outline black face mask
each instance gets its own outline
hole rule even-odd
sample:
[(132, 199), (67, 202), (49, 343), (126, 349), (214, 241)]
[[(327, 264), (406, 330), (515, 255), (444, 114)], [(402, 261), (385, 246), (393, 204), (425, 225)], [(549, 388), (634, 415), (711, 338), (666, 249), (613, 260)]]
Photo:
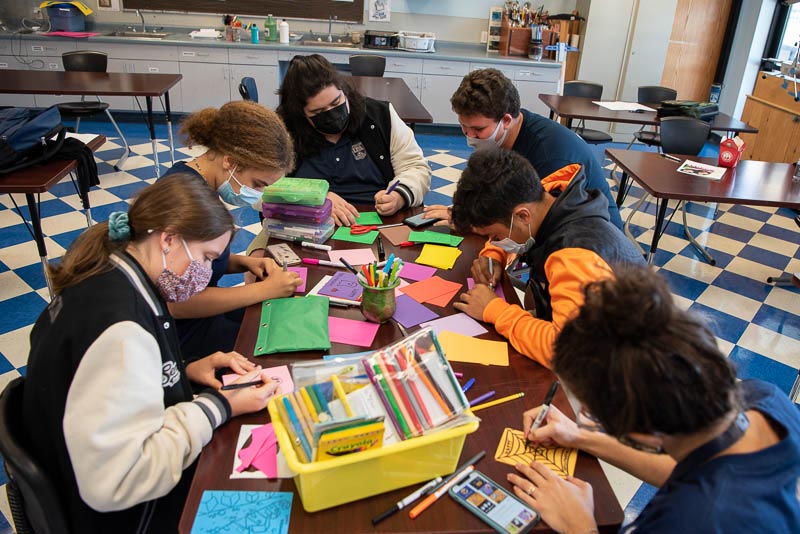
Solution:
[(311, 121), (316, 129), (323, 134), (334, 135), (342, 132), (347, 125), (349, 118), (349, 113), (347, 109), (347, 102), (345, 101), (340, 105), (318, 114), (310, 118)]

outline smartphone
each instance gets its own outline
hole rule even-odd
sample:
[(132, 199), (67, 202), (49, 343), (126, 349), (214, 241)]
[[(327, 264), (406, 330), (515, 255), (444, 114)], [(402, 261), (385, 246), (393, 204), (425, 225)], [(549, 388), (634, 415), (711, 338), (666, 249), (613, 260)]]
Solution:
[(423, 213), (420, 214), (413, 216), (407, 218), (403, 220), (403, 223), (413, 228), (420, 228), (428, 226), (433, 224), (441, 219), (432, 218), (430, 219), (423, 219)]
[(285, 262), (286, 265), (294, 265), (302, 262), (301, 258), (285, 243), (270, 245), (266, 247), (267, 252), (272, 256), (279, 265), (281, 265)]
[(479, 471), (473, 471), (467, 478), (450, 488), (449, 492), (452, 498), (493, 528), (499, 533), (520, 534), (529, 532), (540, 520), (539, 514), (519, 499), (511, 492), (498, 484)]

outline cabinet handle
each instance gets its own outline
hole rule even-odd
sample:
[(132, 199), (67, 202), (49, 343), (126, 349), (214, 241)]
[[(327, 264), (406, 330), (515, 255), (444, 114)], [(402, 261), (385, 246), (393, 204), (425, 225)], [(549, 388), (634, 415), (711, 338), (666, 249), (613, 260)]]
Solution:
[(4, 62), (5, 63), (0, 63), (0, 68), (4, 69), (8, 69), (9, 68), (9, 64)]
[(195, 52), (187, 51), (183, 51), (182, 54), (182, 56), (187, 57), (193, 57), (195, 56)]
[(258, 56), (254, 55), (246, 55), (245, 57), (249, 59), (258, 59)]
[(206, 57), (210, 55), (209, 53), (197, 53), (196, 55), (199, 57)]
[(57, 70), (59, 69), (59, 65), (56, 63), (49, 63), (49, 69), (53, 70)]
[(793, 118), (793, 122), (797, 123), (800, 122), (800, 116), (794, 116)]
[(148, 72), (153, 73), (159, 73), (160, 71), (161, 70), (157, 67), (148, 67)]
[(442, 70), (451, 70), (451, 67), (447, 66), (440, 66), (439, 68)]
[(40, 45), (33, 45), (32, 44), (31, 49), (33, 52), (40, 52), (44, 51), (44, 47)]

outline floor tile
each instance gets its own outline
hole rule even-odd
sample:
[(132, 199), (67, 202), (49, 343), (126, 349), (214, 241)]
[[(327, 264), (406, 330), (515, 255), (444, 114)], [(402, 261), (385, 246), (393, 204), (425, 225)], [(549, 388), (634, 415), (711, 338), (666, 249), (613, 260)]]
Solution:
[(790, 288), (774, 287), (769, 293), (764, 303), (789, 312), (797, 316), (800, 316), (800, 292)]
[[(764, 282), (767, 277), (773, 275), (776, 269), (741, 256), (738, 256), (729, 263), (726, 270), (752, 279), (758, 281)], [(790, 262), (787, 257), (786, 266)], [(782, 268), (776, 270), (782, 271)]]
[(797, 320), (797, 316), (791, 313), (767, 304), (763, 304), (752, 320), (753, 323), (769, 329), (788, 337), (796, 340), (800, 340), (800, 321)]
[[(755, 220), (729, 211), (729, 212), (722, 214), (717, 220), (717, 222), (736, 228), (745, 230), (756, 233), (763, 226), (764, 222), (759, 220)], [(718, 233), (722, 233), (717, 230), (712, 229), (712, 231), (716, 231)]]
[(720, 250), (731, 255), (737, 255), (745, 245), (743, 242), (713, 233), (713, 232), (706, 231), (696, 237), (696, 240), (703, 246), (717, 250)]
[(797, 242), (799, 234), (797, 227), (790, 229), (784, 228), (770, 224), (765, 224), (760, 231), (762, 234), (789, 242)]
[[(7, 271), (0, 274), (0, 301), (2, 301), (22, 295), (31, 291), (30, 286), (13, 271)], [(2, 351), (2, 345), (0, 345), (0, 351)]]
[[(41, 262), (35, 242), (30, 237), (28, 241), (17, 245), (0, 249), (0, 259), (9, 267), (13, 269)], [(47, 235), (44, 239), (49, 258), (61, 257), (64, 253), (65, 249)]]
[(27, 360), (30, 349), (30, 340), (29, 338), (33, 325), (28, 325), (21, 328), (0, 335), (0, 353), (12, 364), (14, 368), (19, 368), (27, 365)]
[(731, 213), (762, 222), (768, 222), (769, 219), (773, 217), (772, 211), (765, 211), (744, 205), (733, 205), (729, 211)]
[(776, 385), (787, 394), (788, 394), (795, 379), (798, 375), (797, 370), (789, 366), (737, 345), (731, 353), (730, 358), (735, 364), (737, 371), (737, 376), (741, 379), (758, 379), (766, 381)]
[(676, 273), (680, 273), (685, 276), (688, 276), (696, 280), (710, 284), (722, 273), (722, 269), (718, 267), (709, 265), (708, 263), (679, 254), (674, 256), (671, 260), (664, 265), (664, 268)]
[(737, 294), (743, 295), (755, 300), (762, 301), (771, 292), (772, 287), (764, 282), (760, 282), (751, 278), (745, 277), (730, 271), (723, 271), (712, 283), (716, 286), (721, 287)]
[(707, 288), (697, 299), (697, 302), (718, 310), (725, 310), (726, 313), (748, 322), (752, 321), (762, 306), (761, 302), (755, 300), (712, 285)]
[(70, 212), (51, 217), (46, 217), (42, 219), (42, 229), (44, 234), (50, 236), (68, 231), (87, 228), (87, 220), (84, 212), (72, 210)]
[(693, 301), (703, 293), (707, 286), (707, 284), (681, 274), (672, 272), (666, 269), (663, 269), (658, 272), (669, 282), (672, 292)]
[(34, 292), (29, 293), (5, 300), (0, 301), (0, 316), (3, 320), (0, 324), (0, 335), (34, 323), (47, 304), (47, 302)]
[(433, 175), (446, 180), (450, 182), (457, 182), (460, 178), (462, 173), (460, 170), (449, 167), (443, 167), (443, 168), (433, 171), (432, 174)]
[(748, 322), (738, 318), (728, 313), (704, 305), (696, 301), (689, 310), (702, 314), (705, 318), (715, 335), (720, 338), (732, 343), (737, 343), (742, 335), (748, 327)]
[(440, 153), (428, 157), (428, 160), (442, 165), (449, 166), (465, 162), (465, 158), (463, 158), (444, 153)]
[(791, 255), (785, 255), (776, 251), (768, 250), (747, 244), (740, 253), (738, 257), (746, 259), (758, 264), (771, 267), (780, 271), (783, 271), (791, 259)]
[(772, 359), (790, 366), (796, 369), (800, 366), (800, 340), (793, 339), (756, 324), (749, 324), (745, 331), (739, 340), (738, 345), (759, 354), (767, 356)]
[(794, 256), (800, 246), (800, 231), (798, 234), (798, 239), (794, 242), (790, 242), (761, 234), (755, 235), (749, 242), (750, 245), (788, 256)]

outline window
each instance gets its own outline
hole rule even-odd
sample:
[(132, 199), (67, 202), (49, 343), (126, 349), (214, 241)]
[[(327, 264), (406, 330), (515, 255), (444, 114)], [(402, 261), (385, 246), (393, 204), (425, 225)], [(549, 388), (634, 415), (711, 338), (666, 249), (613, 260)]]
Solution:
[(797, 3), (790, 6), (789, 11), (787, 15), (785, 28), (781, 37), (780, 44), (776, 56), (780, 61), (793, 61), (797, 48), (797, 44), (800, 39), (800, 4)]

